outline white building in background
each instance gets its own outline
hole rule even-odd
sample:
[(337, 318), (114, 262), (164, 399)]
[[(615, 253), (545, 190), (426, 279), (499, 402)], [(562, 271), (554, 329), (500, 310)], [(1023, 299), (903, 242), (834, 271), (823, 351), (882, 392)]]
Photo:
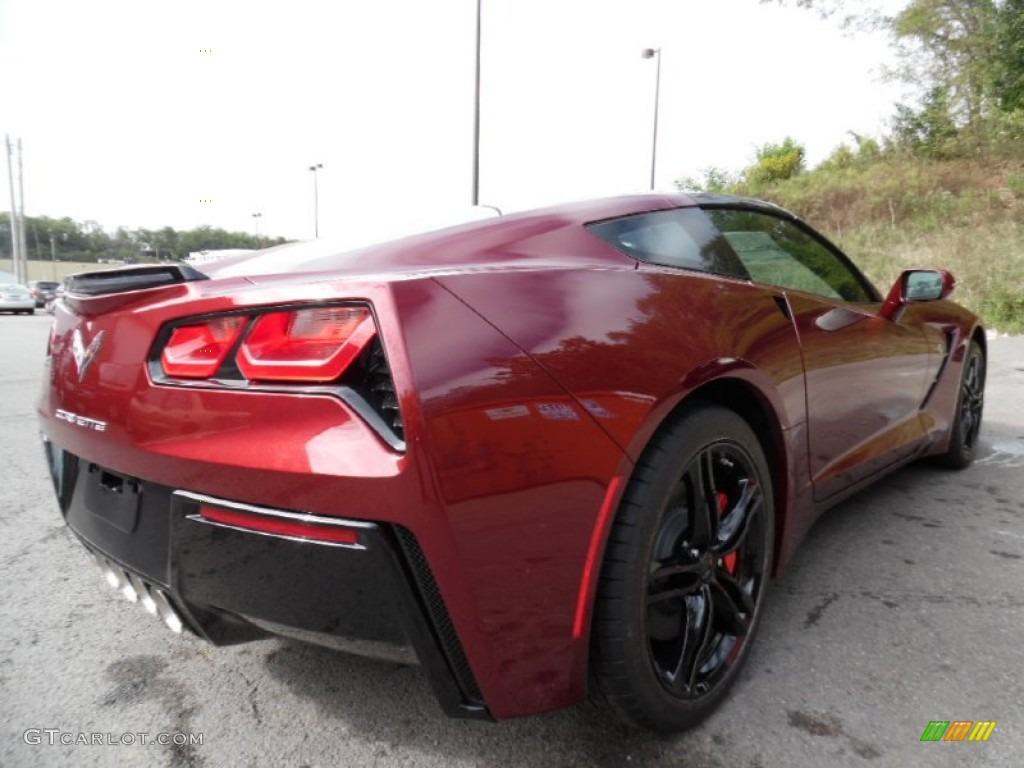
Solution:
[(221, 249), (219, 250), (206, 250), (195, 252), (191, 252), (185, 260), (189, 265), (199, 265), (217, 261), (231, 257), (249, 255), (257, 252), (252, 249)]

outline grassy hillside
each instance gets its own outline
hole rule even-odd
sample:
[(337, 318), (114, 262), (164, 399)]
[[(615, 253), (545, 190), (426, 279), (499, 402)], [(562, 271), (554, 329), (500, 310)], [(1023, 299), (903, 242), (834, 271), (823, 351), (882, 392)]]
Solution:
[(886, 291), (901, 270), (918, 265), (950, 269), (959, 281), (955, 299), (981, 315), (988, 329), (1024, 334), (1024, 163), (1012, 161), (949, 160), (933, 161), (886, 156), (878, 159), (856, 162), (840, 168), (820, 168), (784, 181), (761, 185), (740, 184), (737, 192), (771, 200), (801, 215), (840, 245), (867, 273), (880, 289)]

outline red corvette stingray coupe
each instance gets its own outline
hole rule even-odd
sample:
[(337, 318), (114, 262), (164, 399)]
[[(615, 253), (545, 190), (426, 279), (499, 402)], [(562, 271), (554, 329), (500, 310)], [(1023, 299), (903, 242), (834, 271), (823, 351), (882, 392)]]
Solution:
[(883, 297), (835, 246), (791, 214), (765, 203), (737, 198), (649, 194), (568, 205), (486, 220), (340, 254), (317, 240), (196, 268), (156, 264), (72, 277), (56, 312), (39, 412), (48, 460), (63, 517), (115, 587), (177, 630), (187, 629), (214, 643), (231, 643), (275, 633), (369, 655), (421, 664), (448, 715), (506, 719), (576, 704), (590, 693), (631, 724), (667, 732), (695, 725), (721, 702), (749, 652), (769, 584), (821, 511), (892, 469), (927, 455), (955, 469), (972, 462), (982, 418), (986, 338), (975, 316), (947, 300), (954, 278), (939, 270), (907, 270)]

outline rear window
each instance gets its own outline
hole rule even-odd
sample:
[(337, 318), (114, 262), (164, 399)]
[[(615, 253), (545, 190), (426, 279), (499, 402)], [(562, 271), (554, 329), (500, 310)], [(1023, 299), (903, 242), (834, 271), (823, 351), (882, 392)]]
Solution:
[(747, 278), (746, 272), (727, 242), (699, 208), (684, 208), (642, 214), (588, 224), (589, 231), (632, 258), (649, 263), (698, 271)]

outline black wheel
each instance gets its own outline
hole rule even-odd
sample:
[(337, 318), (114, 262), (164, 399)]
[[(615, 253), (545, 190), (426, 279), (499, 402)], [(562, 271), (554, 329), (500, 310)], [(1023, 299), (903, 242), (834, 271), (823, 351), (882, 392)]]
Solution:
[(955, 469), (963, 469), (970, 465), (974, 459), (982, 421), (986, 367), (985, 355), (978, 343), (972, 339), (968, 347), (963, 366), (960, 389), (952, 428), (949, 448), (946, 453), (937, 457), (938, 462), (943, 466)]
[(729, 409), (702, 403), (666, 425), (646, 449), (626, 490), (611, 531), (597, 591), (592, 639), (593, 676), (598, 696), (630, 725), (668, 732), (684, 730), (698, 724), (720, 704), (744, 663), (758, 624), (771, 567), (773, 546), (772, 479), (758, 439), (745, 421)]

